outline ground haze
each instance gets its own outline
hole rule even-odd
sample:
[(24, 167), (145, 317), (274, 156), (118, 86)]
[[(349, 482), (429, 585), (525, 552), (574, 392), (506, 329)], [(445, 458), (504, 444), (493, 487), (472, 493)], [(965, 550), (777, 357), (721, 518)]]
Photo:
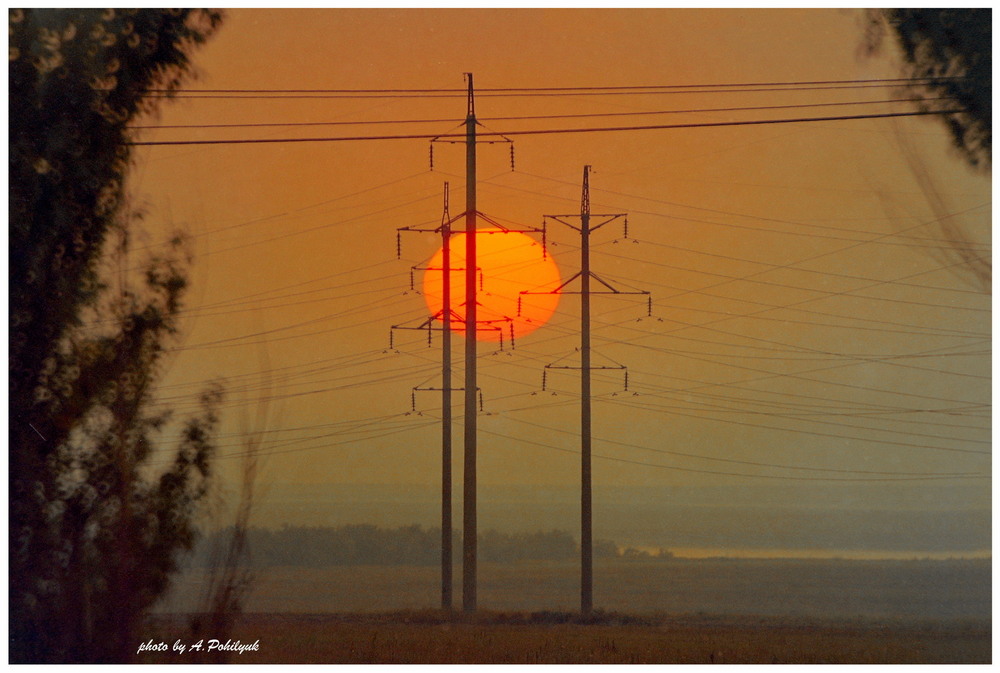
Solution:
[[(589, 624), (573, 623), (574, 617), (566, 613), (480, 613), (472, 618), (427, 610), (376, 615), (246, 615), (233, 635), (243, 643), (260, 643), (257, 651), (231, 655), (228, 661), (240, 663), (782, 663), (989, 663), (991, 656), (989, 623), (959, 622), (946, 624), (847, 622), (754, 618), (713, 618), (702, 616), (639, 619), (613, 614), (599, 614)], [(149, 625), (149, 637), (172, 643), (183, 628), (183, 620), (161, 616)], [(167, 653), (141, 656), (138, 661), (180, 663), (192, 660), (191, 654)]]
[[(950, 561), (889, 561), (722, 559), (632, 561), (621, 559), (595, 563), (595, 607), (630, 614), (678, 614), (759, 615), (821, 619), (941, 620), (958, 619), (989, 619), (991, 612), (991, 566), (988, 560)], [(426, 609), (439, 606), (439, 569), (434, 566), (386, 566), (286, 567), (256, 568), (254, 587), (246, 605), (247, 612), (272, 613), (381, 612), (402, 609)], [(478, 603), (482, 609), (507, 611), (576, 610), (579, 606), (579, 569), (574, 562), (524, 562), (508, 564), (480, 563)], [(190, 612), (204, 583), (204, 573), (193, 570), (182, 577), (171, 597), (160, 606), (161, 612)], [(462, 570), (456, 567), (456, 585)]]
[[(232, 662), (261, 663), (959, 663), (991, 661), (991, 561), (862, 561), (827, 559), (659, 559), (651, 560), (613, 559), (595, 564), (595, 602), (599, 610), (587, 624), (578, 615), (578, 568), (575, 562), (545, 561), (480, 564), (478, 597), (482, 611), (473, 616), (438, 612), (438, 567), (416, 566), (260, 567), (243, 617), (233, 636), (248, 644), (260, 640), (260, 651), (229, 656)], [(193, 601), (204, 585), (204, 572), (192, 569), (179, 582), (174, 593), (148, 625), (148, 637), (169, 641), (190, 639), (185, 614), (196, 608)], [(181, 663), (185, 656), (155, 654), (140, 660)]]

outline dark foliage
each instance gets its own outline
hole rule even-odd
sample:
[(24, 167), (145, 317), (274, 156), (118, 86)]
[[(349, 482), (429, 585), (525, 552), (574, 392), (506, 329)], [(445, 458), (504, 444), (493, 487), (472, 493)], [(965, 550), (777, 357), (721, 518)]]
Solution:
[(878, 49), (887, 26), (900, 47), (906, 63), (904, 75), (916, 78), (955, 78), (910, 88), (914, 99), (924, 110), (940, 110), (961, 108), (965, 111), (943, 116), (956, 147), (971, 166), (982, 171), (991, 170), (992, 68), (992, 9), (926, 9), (874, 10), (869, 14), (868, 49), (873, 52)]
[(489, 530), (479, 536), (479, 557), (486, 561), (511, 562), (526, 560), (566, 560), (576, 558), (579, 553), (575, 540), (568, 532), (556, 530), (541, 532), (506, 534), (493, 530)]
[[(388, 530), (364, 523), (337, 527), (285, 527), (276, 530), (252, 528), (246, 534), (246, 543), (251, 552), (252, 564), (257, 567), (280, 566), (319, 567), (357, 565), (435, 565), (440, 563), (440, 529), (411, 525)], [(479, 559), (488, 562), (509, 562), (543, 560), (559, 561), (578, 558), (580, 548), (569, 532), (555, 530), (529, 533), (506, 533), (490, 530), (479, 535)], [(212, 566), (212, 548), (230, 536), (232, 529), (225, 529), (205, 539), (198, 547), (192, 563), (197, 566)], [(617, 545), (603, 541), (595, 545), (595, 558), (614, 558), (619, 556)], [(456, 554), (461, 553), (461, 531), (454, 531), (453, 538)]]
[[(179, 551), (193, 546), (193, 511), (206, 490), (219, 391), (204, 394), (202, 415), (186, 421), (175, 456), (159, 454), (159, 468), (150, 468), (154, 440), (169, 416), (147, 412), (167, 341), (175, 334), (177, 314), (186, 282), (179, 246), (150, 262), (142, 279), (127, 281), (122, 258), (135, 217), (125, 206), (124, 185), (130, 159), (128, 123), (156, 108), (160, 94), (175, 89), (190, 72), (190, 53), (216, 30), (222, 15), (204, 10), (11, 10), (9, 16), (9, 439), (10, 661), (15, 662), (76, 662), (127, 661), (135, 651), (134, 629), (141, 614), (166, 590)], [(101, 263), (117, 255), (120, 274), (117, 284), (108, 284)]]
[[(372, 525), (348, 525), (336, 528), (320, 527), (286, 527), (276, 530), (252, 528), (246, 533), (246, 543), (251, 552), (251, 565), (259, 567), (282, 566), (321, 567), (347, 565), (391, 565), (396, 564), (433, 565), (440, 561), (440, 533), (420, 526), (409, 526), (396, 529), (381, 529)], [(218, 543), (231, 535), (231, 529), (226, 529), (204, 539), (195, 555), (194, 564), (201, 566), (211, 565), (211, 551)]]

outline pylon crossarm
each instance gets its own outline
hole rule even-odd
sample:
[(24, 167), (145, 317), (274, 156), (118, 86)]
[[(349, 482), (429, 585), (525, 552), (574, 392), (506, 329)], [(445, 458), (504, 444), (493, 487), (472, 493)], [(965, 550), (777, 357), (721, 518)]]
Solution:
[[(415, 291), (415, 282), (414, 271), (445, 271), (444, 267), (428, 267), (412, 266), (410, 272), (411, 290)], [(479, 276), (479, 283), (480, 289), (482, 289), (484, 278), (482, 267), (477, 266), (476, 269)], [(461, 267), (449, 267), (447, 272), (462, 271), (467, 269)]]
[[(501, 233), (542, 233), (542, 228), (531, 227), (523, 229), (514, 229), (502, 224), (493, 218), (478, 210), (476, 214), (479, 218), (496, 227), (501, 230)], [(487, 235), (498, 232), (483, 231), (479, 234), (487, 234)]]
[(606, 225), (616, 221), (627, 216), (624, 213), (622, 214), (618, 214), (598, 215), (592, 214), (591, 217), (603, 217), (607, 219), (597, 224), (590, 224), (589, 228), (592, 232)]
[[(645, 291), (626, 291), (614, 289), (612, 290), (591, 290), (590, 295), (649, 295), (649, 292)], [(581, 294), (578, 292), (564, 292), (564, 294)]]
[(406, 226), (402, 227), (398, 227), (397, 232), (427, 233), (436, 233), (440, 230), (436, 229), (424, 229), (416, 227), (410, 226)]
[(543, 233), (543, 229), (539, 228), (513, 229), (497, 225), (503, 230), (498, 232), (490, 231), (480, 231), (480, 235), (490, 235), (496, 234), (517, 233), (529, 234), (534, 233)]
[(489, 331), (502, 332), (502, 327), (497, 326), (492, 324), (491, 325), (492, 321), (477, 321), (477, 325), (476, 330), (478, 332)]
[(559, 292), (573, 281), (581, 276), (581, 272), (577, 272), (572, 276), (553, 290), (545, 291), (520, 291), (520, 294), (525, 295), (536, 295), (553, 294)]
[(578, 232), (582, 230), (578, 226), (566, 221), (560, 218), (567, 217), (579, 217), (579, 215), (543, 215), (543, 220), (550, 219), (554, 220)]
[(565, 294), (574, 294), (574, 292), (563, 292), (562, 289), (569, 282), (568, 280), (567, 283), (564, 283), (557, 288), (552, 290), (540, 291), (520, 291), (520, 295), (545, 295), (554, 294), (558, 292), (562, 292)]
[(390, 330), (417, 330), (421, 331), (431, 329), (429, 330), (440, 331), (443, 327), (434, 327), (433, 322), (436, 318), (429, 318), (417, 326), (397, 325), (391, 326)]
[(436, 229), (424, 229), (417, 227), (410, 226), (400, 227), (396, 228), (396, 243), (397, 259), (401, 259), (402, 245), (401, 232), (420, 233), (441, 233), (444, 224)]
[[(583, 367), (579, 365), (545, 365), (544, 369), (556, 369), (579, 370), (583, 369)], [(601, 366), (591, 365), (586, 369), (593, 370), (620, 370), (627, 369), (624, 365), (614, 366)]]
[[(626, 217), (627, 213), (590, 213), (590, 217), (595, 218), (615, 218)], [(576, 213), (572, 214), (559, 214), (555, 215), (549, 214), (542, 216), (545, 218), (559, 219), (560, 218), (580, 218), (580, 213)], [(571, 227), (576, 225), (567, 225)]]
[(589, 276), (606, 287), (614, 293), (619, 294), (643, 294), (648, 295), (649, 291), (625, 291), (619, 290), (593, 272), (590, 272)]
[(433, 233), (441, 233), (443, 226), (449, 226), (465, 218), (465, 212), (458, 215), (447, 220), (435, 229), (431, 230), (418, 230), (421, 231), (429, 231)]
[[(398, 329), (405, 330), (428, 330), (441, 331), (444, 327), (434, 327), (434, 321), (439, 321), (444, 311), (439, 312), (428, 318), (418, 325), (413, 326), (405, 325), (394, 325), (389, 329), (394, 330)], [(510, 317), (501, 319), (485, 320), (477, 321), (477, 331), (502, 331), (503, 327), (492, 324), (498, 322), (506, 322), (511, 321)], [(463, 317), (451, 310), (452, 321), (464, 325), (465, 321)]]
[[(435, 267), (413, 266), (410, 271), (417, 271), (421, 270), (426, 271), (444, 271), (444, 267)], [(448, 271), (462, 271), (467, 270), (463, 267), (450, 267)], [(477, 266), (476, 270), (482, 273), (482, 268)]]
[(449, 144), (461, 143), (465, 140), (454, 140), (450, 139), (456, 130), (465, 126), (465, 121), (462, 121), (448, 131), (430, 139), (429, 143), (439, 142)]

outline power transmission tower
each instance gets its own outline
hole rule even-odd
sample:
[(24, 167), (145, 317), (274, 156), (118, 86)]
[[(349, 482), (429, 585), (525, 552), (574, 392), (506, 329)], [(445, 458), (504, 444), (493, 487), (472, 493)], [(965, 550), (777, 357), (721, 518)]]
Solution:
[[(452, 507), (452, 368), (451, 321), (454, 314), (451, 307), (450, 258), (450, 240), (452, 220), (449, 211), (449, 185), (445, 181), (443, 211), (441, 225), (436, 231), (440, 232), (442, 239), (442, 308), (440, 315), (442, 326), (442, 365), (441, 384), (442, 402), (441, 510), (441, 608), (449, 611), (453, 608)], [(400, 247), (399, 231), (415, 229), (400, 228), (397, 232), (397, 255)], [(411, 400), (411, 408), (416, 408), (415, 395)], [(428, 329), (436, 316), (432, 316), (427, 322)], [(411, 270), (411, 289), (413, 283)]]
[[(414, 290), (414, 269), (437, 270), (442, 271), (442, 309), (415, 326), (393, 325), (390, 329), (390, 348), (393, 348), (393, 329), (427, 331), (428, 345), (430, 347), (432, 332), (438, 330), (442, 331), (442, 368), (440, 388), (416, 386), (411, 391), (411, 410), (416, 411), (415, 393), (419, 391), (441, 391), (442, 426), (441, 535), (441, 608), (449, 611), (453, 608), (452, 511), (452, 393), (455, 389), (464, 392), (464, 388), (452, 388), (452, 321), (468, 322), (452, 310), (450, 274), (453, 269), (451, 263), (450, 241), (452, 224), (465, 214), (452, 218), (449, 212), (449, 184), (445, 181), (443, 211), (441, 225), (434, 230), (411, 227), (401, 227), (397, 229), (397, 257), (401, 256), (401, 232), (430, 233), (440, 233), (442, 238), (442, 264), (439, 270), (428, 267), (412, 267), (410, 285)], [(488, 320), (484, 326), (476, 325), (475, 330), (487, 329), (500, 331), (501, 336), (501, 350), (503, 349), (502, 328), (492, 324), (499, 321)], [(477, 389), (473, 394), (478, 394), (480, 411), (482, 408), (482, 393)], [(440, 329), (433, 326), (437, 319), (442, 323)]]
[[(545, 215), (544, 219), (552, 219), (579, 232), (581, 236), (581, 270), (557, 288), (548, 292), (521, 291), (521, 295), (557, 293), (581, 294), (581, 336), (580, 349), (581, 397), (581, 612), (588, 615), (593, 609), (593, 559), (591, 446), (592, 442), (591, 383), (591, 369), (621, 369), (625, 371), (625, 390), (628, 386), (627, 370), (622, 364), (615, 367), (593, 367), (591, 363), (591, 351), (590, 298), (592, 294), (613, 294), (620, 295), (637, 294), (651, 296), (648, 291), (626, 291), (618, 289), (595, 274), (590, 267), (590, 234), (605, 225), (624, 218), (627, 233), (627, 214), (592, 214), (590, 210), (589, 179), (590, 165), (583, 168), (581, 208), (579, 215)], [(580, 291), (570, 292), (564, 289), (578, 277), (580, 281)], [(591, 278), (607, 289), (591, 290)], [(591, 225), (591, 216), (603, 218), (599, 224)], [(576, 367), (547, 365), (545, 369), (556, 368), (572, 369)], [(565, 220), (579, 217), (580, 227)], [(648, 309), (651, 316), (651, 303)], [(545, 377), (543, 372), (543, 389)]]
[[(477, 419), (475, 404), (475, 392), (477, 385), (477, 341), (474, 329), (465, 329), (464, 453), (463, 492), (463, 611), (474, 612), (477, 606)], [(466, 131), (466, 208), (465, 212), (466, 252), (466, 324), (474, 326), (477, 321), (477, 304), (475, 271), (477, 266), (476, 245), (476, 167), (476, 126), (473, 75), (467, 72), (468, 84)]]
[[(443, 242), (442, 267), (443, 285), (442, 310), (416, 326), (396, 325), (391, 328), (427, 330), (429, 346), (432, 332), (441, 329), (443, 334), (442, 387), (442, 608), (451, 608), (451, 391), (458, 390), (464, 391), (463, 545), (463, 610), (474, 613), (477, 606), (477, 425), (477, 412), (482, 410), (482, 396), (477, 384), (477, 332), (485, 330), (499, 330), (501, 351), (503, 347), (503, 327), (496, 324), (508, 323), (512, 348), (514, 340), (513, 320), (509, 318), (478, 320), (477, 274), (482, 274), (476, 260), (477, 219), (483, 219), (498, 228), (498, 233), (538, 233), (539, 228), (509, 229), (478, 211), (476, 199), (476, 147), (477, 123), (475, 115), (473, 75), (466, 72), (468, 85), (465, 145), (466, 149), (466, 208), (462, 214), (451, 218), (448, 213), (448, 189), (446, 184), (444, 213), (441, 226), (433, 231), (442, 233)], [(451, 267), (450, 257), (451, 224), (465, 218), (465, 318), (451, 310), (450, 271), (460, 270)], [(456, 320), (465, 323), (465, 385), (461, 388), (451, 387), (451, 324)], [(428, 231), (407, 227), (397, 229), (397, 256), (399, 252), (399, 231)], [(503, 141), (511, 145), (511, 170), (514, 165), (513, 142), (502, 136)], [(433, 143), (440, 139), (433, 138), (430, 150), (430, 164), (433, 171)], [(437, 319), (443, 323), (440, 329), (432, 326)], [(411, 272), (411, 290), (413, 286), (413, 271), (422, 267), (412, 267)], [(417, 386), (414, 391), (436, 389)]]

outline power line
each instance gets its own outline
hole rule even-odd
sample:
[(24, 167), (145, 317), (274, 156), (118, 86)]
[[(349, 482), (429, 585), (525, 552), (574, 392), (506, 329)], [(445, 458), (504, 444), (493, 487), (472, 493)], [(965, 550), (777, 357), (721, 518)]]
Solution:
[[(658, 405), (658, 408), (671, 409), (693, 412), (724, 413), (725, 412), (782, 419), (824, 425), (832, 425), (839, 429), (850, 428), (862, 431), (881, 433), (889, 433), (895, 436), (906, 435), (949, 442), (965, 442), (975, 444), (991, 444), (990, 440), (962, 438), (915, 432), (911, 430), (904, 431), (858, 425), (848, 424), (839, 418), (835, 420), (823, 420), (814, 416), (857, 417), (857, 414), (807, 411), (803, 414), (793, 414), (733, 407), (722, 403), (748, 403), (742, 399), (704, 393), (693, 394), (715, 400), (714, 402), (702, 402), (700, 407), (679, 407), (675, 404), (686, 400), (676, 398), (680, 394), (670, 390), (646, 385), (647, 389), (653, 391), (644, 393), (645, 397), (651, 396), (673, 402), (675, 406)], [(876, 439), (833, 434), (828, 436), (863, 441), (881, 442)], [(789, 431), (813, 434), (808, 431), (791, 428), (782, 428)], [(784, 410), (785, 405), (772, 404), (770, 406)], [(768, 406), (767, 403), (748, 402), (760, 406)], [(922, 447), (949, 450), (939, 447)], [(752, 422), (745, 424), (756, 427)]]
[[(984, 475), (964, 477), (936, 476), (912, 477), (812, 477), (777, 475), (754, 474), (708, 470), (644, 462), (597, 454), (593, 454), (594, 458), (654, 468), (693, 473), (746, 478), (756, 478), (797, 481), (875, 482), (910, 481), (917, 481), (951, 479), (967, 479), (978, 478), (989, 479), (991, 475)], [(483, 428), (482, 432), (513, 441), (578, 455), (581, 452), (571, 449), (567, 449), (529, 439), (518, 438)]]
[[(266, 456), (330, 448), (363, 441), (369, 441), (409, 431), (426, 428), (437, 424), (431, 420), (407, 427), (393, 429), (382, 433), (366, 437), (346, 439), (317, 446), (311, 446), (287, 449), (281, 449), (297, 442), (288, 442), (266, 451), (255, 451), (252, 455)], [(251, 455), (249, 451), (216, 455), (215, 459), (239, 458)], [(307, 438), (303, 441), (318, 439), (331, 436), (342, 436), (342, 431), (319, 437)], [(172, 463), (173, 459), (159, 462), (151, 462), (150, 465), (160, 465)], [(396, 446), (405, 446), (403, 443)]]
[[(989, 338), (988, 334), (956, 331), (897, 322), (854, 316), (848, 316), (796, 307), (791, 307), (743, 298), (738, 299), (730, 296), (697, 290), (688, 290), (648, 280), (649, 285), (726, 301), (732, 301), (775, 309), (785, 309), (805, 314), (822, 316), (844, 320), (866, 322), (885, 326), (881, 327), (840, 324), (815, 320), (802, 320), (783, 317), (763, 316), (756, 313), (736, 315), (731, 311), (709, 309), (701, 305), (685, 305), (657, 300), (657, 307), (689, 312), (703, 313), (734, 318), (740, 317), (756, 320), (858, 331), (876, 332), (936, 338), (953, 338), (976, 339)], [(687, 324), (671, 317), (668, 321)], [(704, 341), (700, 339), (675, 337), (695, 341)], [(910, 328), (908, 329), (895, 329), (890, 326)], [(671, 265), (656, 265), (672, 268)], [(784, 351), (785, 349), (767, 349)], [(643, 261), (648, 264), (653, 262)]]
[[(773, 379), (790, 379), (869, 392), (882, 393), (928, 400), (936, 402), (950, 402), (963, 405), (963, 408), (985, 408), (989, 406), (968, 401), (942, 397), (935, 397), (913, 393), (825, 380), (809, 378), (801, 375), (834, 370), (849, 366), (857, 366), (865, 363), (850, 362), (814, 368), (794, 373), (780, 373), (733, 363), (722, 363), (679, 353), (683, 357), (766, 375), (737, 382), (743, 384)], [(664, 352), (663, 348), (642, 344), (638, 341), (652, 337), (673, 336), (673, 332), (698, 326), (692, 325), (667, 332), (646, 332), (630, 341), (628, 345), (660, 353)], [(688, 392), (705, 388), (735, 386), (732, 382), (719, 382), (717, 383), (703, 383), (698, 386), (678, 390), (674, 392)], [(926, 410), (933, 413), (954, 413), (954, 410)], [(729, 316), (732, 318), (749, 316)]]
[[(845, 228), (799, 221), (782, 219), (724, 210), (703, 207), (606, 189), (600, 189), (601, 192), (677, 207), (767, 222), (817, 229), (830, 230), (841, 233), (872, 234), (869, 230)], [(948, 247), (959, 247), (955, 245), (968, 245), (968, 241), (914, 236), (899, 232), (896, 236), (914, 241), (924, 241), (941, 244)], [(632, 209), (633, 212), (676, 219), (681, 221), (739, 227), (741, 225), (730, 225), (718, 222)], [(570, 186), (574, 186), (574, 182), (518, 171), (522, 175)], [(512, 186), (496, 184), (498, 187), (535, 194), (541, 193)], [(987, 207), (991, 203), (985, 203), (972, 209), (963, 211), (954, 215), (964, 214), (976, 209)], [(761, 264), (761, 262), (732, 257), (735, 261), (746, 261)], [(760, 230), (772, 233), (799, 233), (770, 230)], [(856, 239), (842, 239), (838, 237), (829, 237), (838, 240), (858, 240)]]
[[(932, 473), (898, 472), (867, 470), (856, 470), (832, 468), (822, 468), (794, 465), (789, 465), (715, 457), (664, 449), (659, 449), (598, 437), (594, 437), (597, 441), (622, 447), (694, 459), (735, 464), (778, 469), (850, 474), (864, 474), (886, 476), (948, 476), (957, 477), (982, 476), (977, 473)], [(549, 432), (575, 436), (576, 433), (521, 419), (512, 418), (517, 422)]]
[[(697, 388), (689, 388), (681, 392), (675, 385), (662, 389), (668, 393), (693, 395), (714, 400), (720, 400), (733, 404), (741, 404), (783, 410), (786, 417), (798, 416), (858, 418), (880, 422), (900, 423), (901, 419), (889, 417), (902, 414), (912, 415), (937, 412), (925, 409), (910, 409), (861, 403), (856, 400), (843, 400), (812, 395), (763, 390), (731, 384), (726, 387), (733, 391), (742, 391), (756, 395), (765, 395), (779, 398), (775, 400), (763, 398), (735, 397), (716, 393), (697, 392)], [(961, 429), (965, 431), (981, 433), (989, 429), (966, 424), (957, 424), (906, 418), (905, 423)], [(638, 371), (643, 379), (652, 378), (703, 384), (703, 381), (645, 371)], [(814, 400), (821, 403), (807, 403), (802, 400)]]
[[(857, 366), (864, 363), (855, 362), (841, 363), (831, 366), (819, 367), (793, 373), (778, 372), (732, 363), (720, 363), (715, 361), (684, 354), (677, 353), (682, 357), (694, 360), (752, 372), (765, 375), (740, 382), (747, 383), (773, 379), (781, 379), (800, 380), (812, 384), (839, 387), (867, 392), (880, 393), (926, 400), (936, 402), (949, 402), (969, 406), (982, 406), (977, 403), (966, 400), (942, 397), (935, 397), (912, 392), (899, 391), (871, 386), (859, 385), (806, 377), (802, 375), (824, 372), (849, 366)], [(725, 387), (732, 384), (726, 383), (710, 383), (677, 392), (684, 392), (714, 387)], [(638, 343), (636, 338), (630, 345), (659, 352), (663, 349)], [(648, 336), (665, 336), (662, 334), (652, 333)]]
[[(892, 286), (907, 287), (922, 290), (931, 290), (983, 296), (981, 291), (959, 288), (929, 285), (890, 280), (886, 283)], [(823, 271), (799, 267), (794, 267), (795, 272), (869, 282), (887, 282), (874, 278), (831, 271)], [(662, 264), (667, 267), (699, 274), (733, 278), (733, 276), (687, 267), (668, 264)], [(705, 254), (670, 244), (664, 244), (644, 239), (636, 239), (641, 243), (669, 249)], [(818, 291), (813, 288), (796, 286), (770, 281), (755, 281), (751, 282), (769, 285), (774, 285), (812, 291)], [(767, 266), (773, 266), (769, 263), (724, 255), (712, 255), (737, 261)], [(928, 272), (950, 269), (950, 265), (936, 268)], [(620, 256), (602, 250), (601, 254), (612, 256)], [(873, 241), (879, 244), (883, 241)]]
[[(883, 79), (709, 84), (632, 86), (590, 87), (493, 88), (481, 90), (480, 97), (542, 97), (642, 95), (728, 93), (745, 93), (880, 88), (888, 85), (905, 86), (926, 86), (939, 82), (965, 79), (958, 78), (889, 78)], [(373, 99), (456, 98), (465, 97), (466, 92), (456, 89), (147, 89), (147, 97), (210, 99)]]
[[(687, 413), (661, 405), (656, 405), (652, 407), (635, 402), (616, 399), (609, 402), (637, 408), (646, 408), (646, 410), (657, 410), (669, 414), (716, 422), (720, 422), (743, 426), (788, 432), (812, 436), (896, 446), (907, 448), (917, 448), (948, 452), (985, 455), (991, 455), (991, 451), (919, 444), (882, 439), (861, 437), (793, 428), (734, 420), (701, 414)], [(713, 413), (710, 408), (704, 413)]]
[(202, 253), (202, 257), (229, 252), (304, 234), (344, 225), (385, 213), (428, 200), (435, 195), (427, 195), (375, 211), (366, 213), (340, 220), (285, 233), (269, 238)]
[[(526, 130), (495, 132), (484, 132), (479, 136), (501, 138), (517, 135), (548, 135), (582, 133), (699, 128), (728, 127), (874, 119), (953, 114), (966, 112), (962, 109), (930, 110), (855, 115), (757, 120), (747, 120), (674, 124), (579, 128)], [(442, 134), (411, 134), (296, 138), (219, 139), (201, 140), (141, 141), (128, 141), (125, 145), (138, 146), (211, 145), (238, 144), (266, 144), (289, 143), (357, 141), (396, 140), (431, 140), (447, 138), (465, 138), (464, 133), (446, 133)]]
[[(489, 122), (622, 117), (647, 116), (677, 114), (693, 114), (813, 108), (901, 103), (913, 103), (911, 98), (895, 98), (893, 99), (780, 105), (701, 108), (670, 110), (600, 113), (592, 113), (487, 117), (480, 120)], [(462, 120), (454, 119), (403, 119), (401, 120), (370, 120), (310, 122), (297, 122), (206, 124), (140, 125), (127, 127), (136, 130), (208, 129), (223, 128), (260, 128), (334, 126), (402, 124), (449, 123), (456, 124)], [(936, 101), (953, 100), (950, 98), (935, 98), (927, 100)]]
[[(734, 83), (632, 85), (565, 87), (498, 87), (477, 89), (477, 93), (524, 92), (591, 91), (636, 90), (647, 89), (682, 89), (738, 87), (783, 86), (814, 85), (894, 83), (907, 84), (927, 83), (962, 80), (967, 78), (959, 76), (946, 76), (942, 77), (848, 79), (850, 80), (822, 80)], [(327, 93), (452, 93), (467, 96), (467, 88), (388, 88), (366, 89), (355, 88), (333, 89), (279, 89), (267, 88), (245, 89), (182, 89), (148, 88), (147, 93)]]
[[(894, 435), (904, 434), (948, 441), (965, 441), (982, 444), (989, 444), (988, 440), (970, 439), (966, 440), (909, 431), (900, 431), (846, 424), (842, 421), (833, 421), (814, 418), (798, 418), (790, 414), (735, 408), (718, 404), (704, 403), (705, 409), (697, 408), (642, 404), (632, 400), (631, 405), (648, 410), (659, 409), (676, 415), (705, 420), (701, 413), (726, 412), (756, 416), (766, 416), (826, 425), (833, 425), (839, 428), (848, 427), (863, 431), (890, 433)], [(709, 417), (711, 419), (744, 426), (779, 430), (817, 436), (872, 442), (917, 448), (925, 448), (957, 452), (985, 454), (989, 452), (928, 445), (905, 443), (846, 435), (826, 433), (794, 428), (768, 425)], [(643, 397), (662, 398), (674, 402), (676, 396), (691, 393), (700, 387), (681, 389), (664, 389), (640, 385), (639, 390), (645, 388), (654, 392), (643, 392)], [(703, 393), (693, 393), (702, 397), (717, 398), (732, 402), (745, 402), (722, 396), (715, 396)], [(838, 416), (857, 415), (841, 413), (836, 414), (824, 413), (823, 416)], [(788, 405), (769, 404), (783, 408)], [(813, 416), (820, 415), (814, 411), (808, 413)], [(751, 403), (769, 406), (766, 402), (756, 403)], [(705, 387), (725, 384), (713, 384)], [(621, 404), (630, 404), (622, 400)]]
[[(205, 348), (212, 348), (232, 346), (267, 345), (273, 342), (327, 334), (345, 329), (349, 329), (375, 323), (385, 319), (385, 315), (371, 320), (349, 324), (318, 331), (302, 334), (278, 337), (256, 341), (251, 341), (236, 343), (232, 342), (247, 338), (246, 336), (229, 338), (166, 349), (169, 351), (175, 352)], [(406, 313), (398, 313), (394, 317), (401, 317), (407, 315)], [(407, 300), (401, 299), (393, 303), (393, 305)], [(377, 307), (369, 307), (361, 310), (367, 311)], [(345, 312), (355, 311), (359, 309), (349, 309)]]
[[(783, 376), (780, 374), (737, 382), (723, 382), (713, 383), (692, 379), (688, 379), (674, 375), (669, 377), (653, 374), (653, 376), (700, 384), (692, 387), (670, 390), (674, 393), (690, 393), (704, 388), (721, 387), (727, 387), (736, 390), (741, 390), (755, 394), (762, 394), (776, 396), (783, 399), (791, 397), (791, 402), (783, 402), (782, 407), (792, 403), (801, 406), (800, 399), (807, 399), (834, 403), (841, 409), (845, 403), (860, 410), (870, 409), (869, 414), (911, 414), (920, 413), (945, 414), (954, 416), (970, 409), (985, 409), (990, 405), (974, 405), (957, 408), (937, 409), (917, 409), (913, 408), (888, 406), (884, 404), (875, 404), (854, 398), (847, 402), (841, 399), (810, 395), (800, 392), (793, 394), (776, 391), (763, 390), (741, 386), (739, 383), (748, 383)], [(531, 366), (513, 362), (509, 365), (517, 366), (529, 370), (534, 370)], [(840, 368), (847, 365), (841, 364), (833, 367), (827, 367), (817, 371)], [(547, 358), (535, 357), (529, 358), (543, 363)], [(951, 427), (967, 427), (938, 423), (926, 423), (932, 425), (947, 425)], [(493, 374), (493, 378), (515, 383)], [(663, 350), (654, 348), (650, 350), (659, 351)], [(519, 352), (525, 353), (522, 347)], [(629, 345), (637, 345), (634, 341)], [(643, 348), (650, 348), (646, 346), (639, 346)], [(950, 401), (948, 400), (934, 400), (938, 401)], [(646, 376), (652, 375), (646, 372)], [(694, 393), (704, 395), (704, 393)]]
[[(826, 296), (839, 296), (862, 299), (954, 310), (965, 310), (983, 313), (988, 313), (992, 310), (987, 307), (971, 307), (952, 304), (941, 304), (911, 300), (870, 296), (855, 293), (855, 289), (839, 291), (835, 291), (777, 282), (752, 279), (746, 276), (736, 276), (700, 270), (647, 260), (642, 263), (727, 279), (724, 283), (739, 281), (815, 293)], [(873, 283), (871, 285), (856, 289), (861, 290), (877, 286), (896, 286), (943, 290), (946, 288), (931, 288), (917, 284), (911, 284), (900, 281), (869, 279), (860, 276), (853, 279)], [(712, 285), (702, 289), (688, 289), (663, 285), (684, 294), (703, 294), (711, 297), (734, 300), (734, 298), (702, 291), (718, 285)], [(788, 308), (790, 305), (773, 305), (751, 300), (741, 299), (737, 301), (776, 308)], [(625, 259), (632, 259), (622, 255), (601, 251), (604, 256)], [(830, 273), (834, 277), (852, 278), (845, 275)], [(965, 264), (960, 262), (943, 268)], [(982, 296), (982, 293), (970, 292), (972, 294)], [(805, 270), (793, 267), (798, 272)]]
[[(844, 404), (855, 405), (854, 408), (863, 409), (873, 409), (865, 415), (882, 414), (886, 415), (926, 413), (956, 415), (969, 408), (935, 409), (916, 409), (895, 407), (852, 400), (848, 402), (838, 399), (798, 393), (794, 394), (777, 391), (769, 391), (745, 387), (732, 383), (718, 383), (710, 384), (705, 382), (673, 375), (669, 376), (647, 372), (640, 372), (643, 377), (667, 378), (701, 385), (681, 389), (671, 388), (673, 394), (692, 393), (700, 396), (729, 398), (694, 392), (703, 388), (724, 387), (756, 394), (763, 394), (791, 399), (786, 401), (772, 403), (764, 401), (755, 403), (784, 407), (791, 405), (801, 405), (800, 399), (807, 399), (833, 403), (841, 405), (833, 408), (843, 408)], [(957, 427), (969, 430), (988, 430), (988, 428), (977, 428), (961, 425), (930, 422), (924, 422), (925, 425), (938, 425), (944, 427)], [(509, 412), (531, 410), (537, 408), (535, 405), (505, 410)], [(491, 375), (496, 379), (513, 382), (495, 375)], [(532, 369), (527, 365), (517, 365), (526, 369)], [(906, 422), (919, 422), (908, 418)], [(573, 401), (568, 401), (563, 404), (569, 404)], [(840, 414), (824, 414), (828, 415), (842, 415)], [(564, 390), (561, 394), (567, 394)]]

